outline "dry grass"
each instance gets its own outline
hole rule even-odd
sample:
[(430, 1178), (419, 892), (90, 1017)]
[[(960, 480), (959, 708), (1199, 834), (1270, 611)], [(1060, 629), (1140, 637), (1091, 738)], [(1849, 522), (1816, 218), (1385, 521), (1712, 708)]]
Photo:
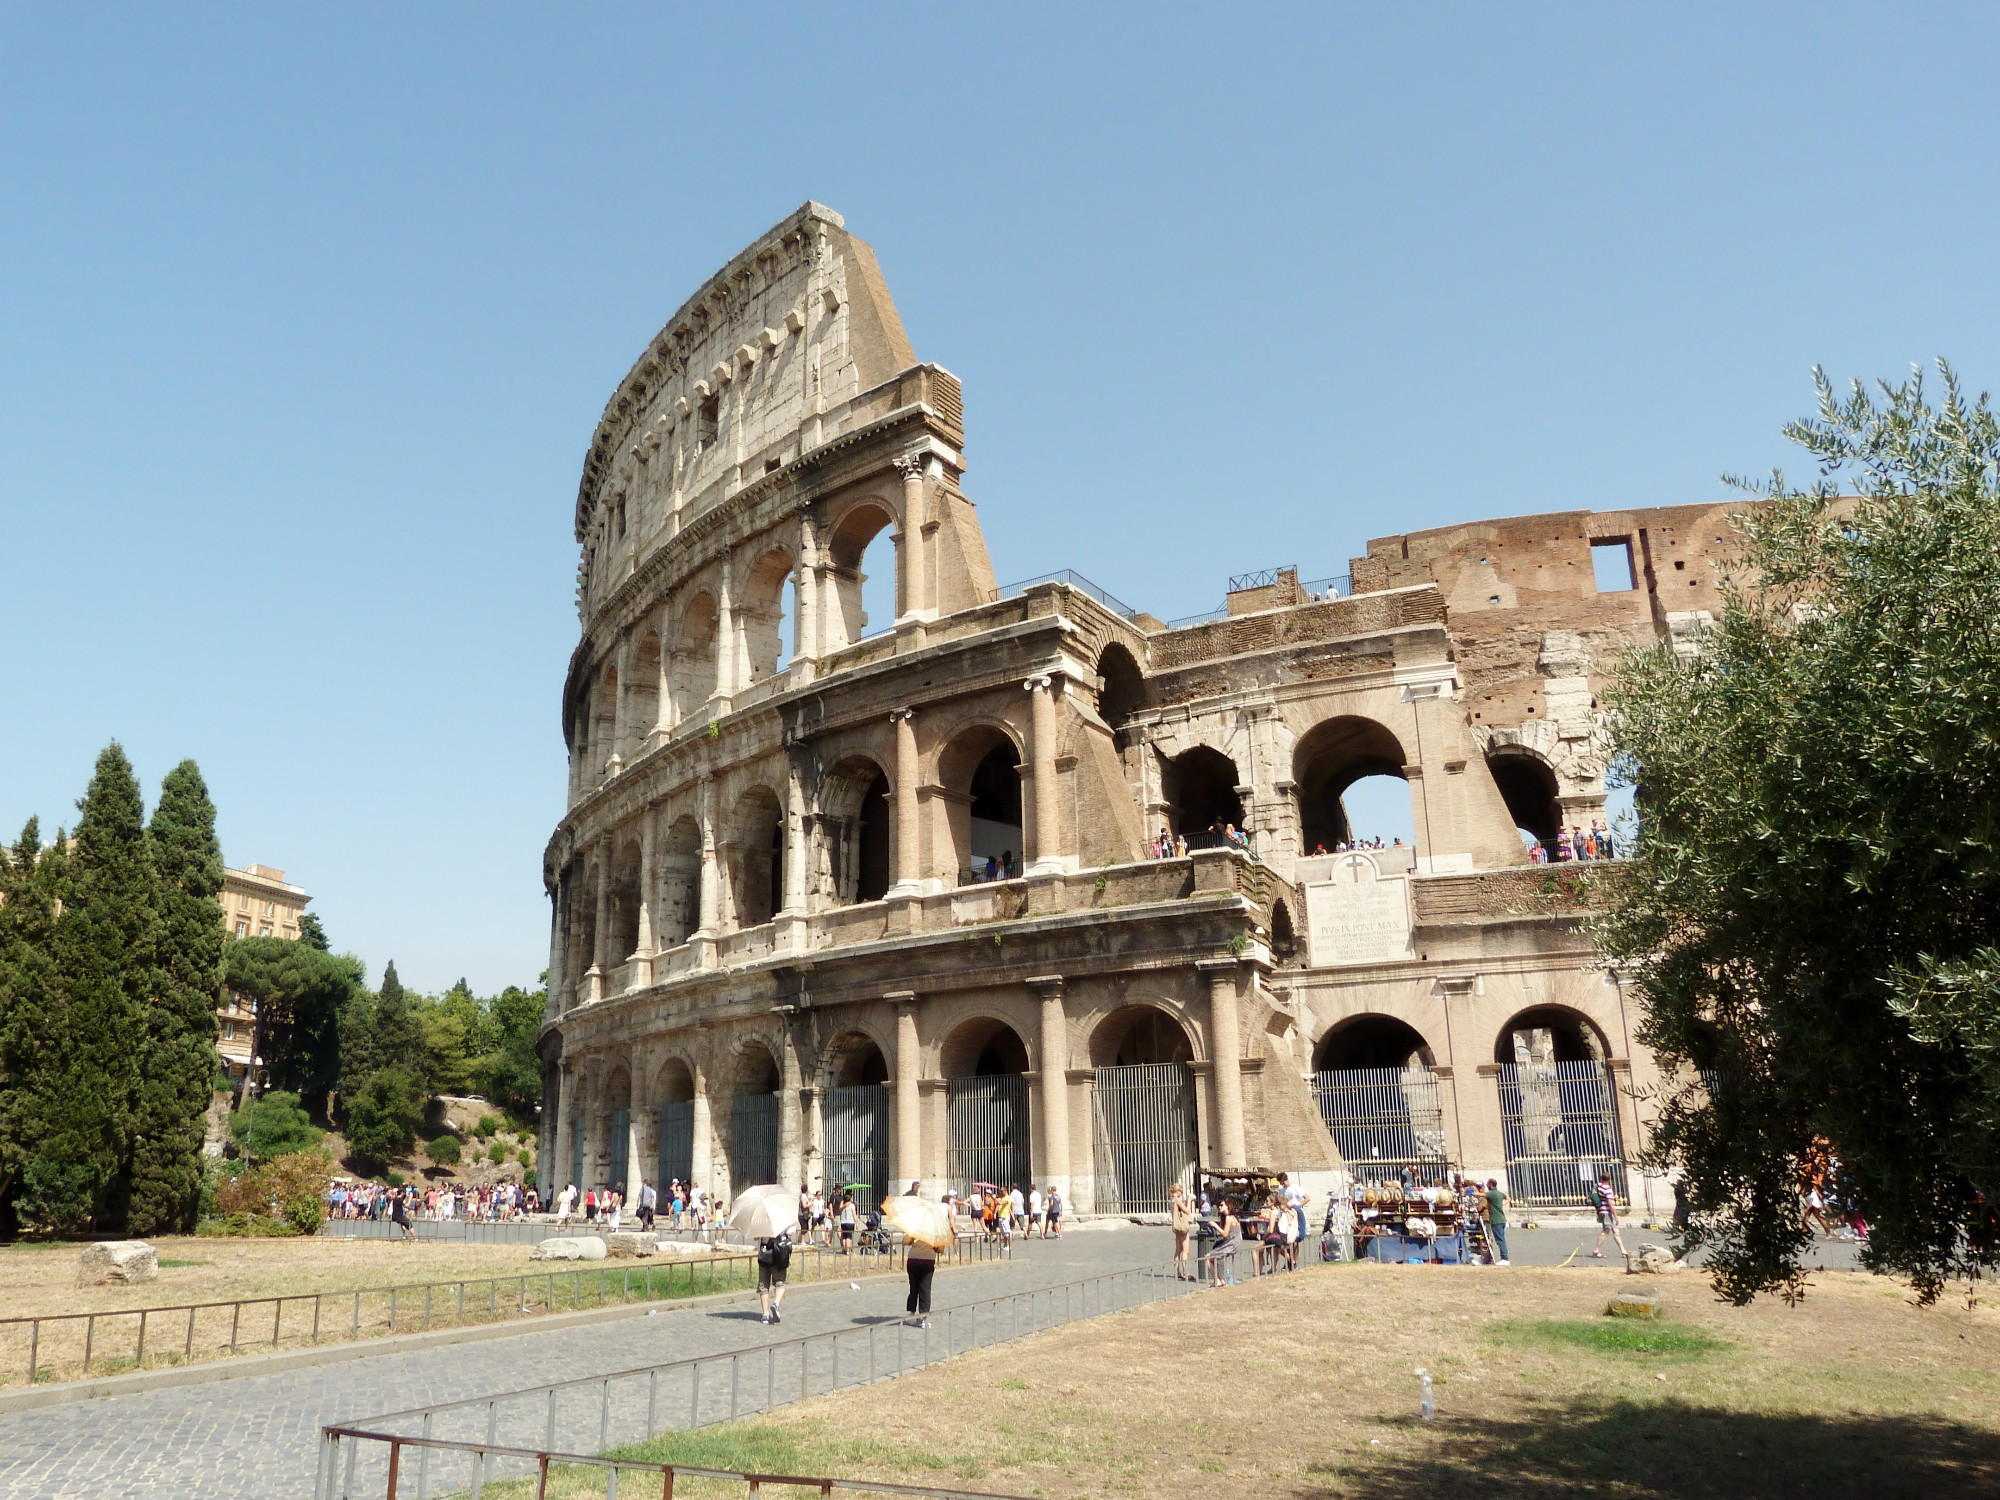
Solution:
[[(627, 1259), (570, 1265), (528, 1262), (529, 1247), (328, 1238), (248, 1239), (167, 1237), (151, 1241), (163, 1266), (155, 1280), (141, 1284), (79, 1287), (75, 1281), (82, 1245), (15, 1246), (0, 1251), (0, 1316), (12, 1318), (95, 1312), (98, 1320), (44, 1324), (37, 1336), (25, 1325), (0, 1326), (0, 1386), (27, 1384), (32, 1354), (38, 1382), (128, 1371), (138, 1367), (140, 1319), (129, 1310), (285, 1298), (240, 1309), (222, 1306), (147, 1318), (144, 1363), (149, 1368), (432, 1328), (516, 1318), (534, 1314), (740, 1288), (755, 1281), (748, 1255)], [(801, 1267), (794, 1279), (809, 1279), (811, 1267)]]
[[(1623, 1274), (1595, 1269), (1483, 1271), (1351, 1266), (1317, 1269), (1070, 1326), (889, 1382), (814, 1400), (771, 1417), (646, 1444), (633, 1457), (789, 1472), (887, 1478), (1051, 1497), (1246, 1492), (1283, 1498), (1620, 1495), (1628, 1500), (1800, 1496), (1827, 1500), (2000, 1494), (2000, 1310), (1916, 1306), (1895, 1283), (1851, 1273), (1824, 1273), (1801, 1308), (1769, 1300), (1744, 1310), (1718, 1305), (1698, 1276), (1659, 1280), (1669, 1324), (1639, 1340), (1600, 1313)], [(1436, 1380), (1437, 1420), (1420, 1420), (1418, 1366)]]

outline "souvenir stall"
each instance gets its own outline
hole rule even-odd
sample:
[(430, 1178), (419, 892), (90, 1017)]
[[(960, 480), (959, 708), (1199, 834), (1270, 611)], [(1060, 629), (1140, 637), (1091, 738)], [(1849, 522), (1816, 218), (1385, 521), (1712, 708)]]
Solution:
[(1377, 1182), (1356, 1182), (1351, 1190), (1356, 1259), (1395, 1264), (1469, 1264), (1475, 1248), (1483, 1248), (1483, 1235), (1475, 1213), (1469, 1212), (1454, 1190), (1445, 1186), (1407, 1185), (1393, 1180)]

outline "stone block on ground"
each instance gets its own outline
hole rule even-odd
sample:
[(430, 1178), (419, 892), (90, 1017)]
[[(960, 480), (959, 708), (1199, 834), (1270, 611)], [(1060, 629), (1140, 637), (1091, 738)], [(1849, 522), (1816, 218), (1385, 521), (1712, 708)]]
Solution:
[(156, 1277), (158, 1268), (155, 1251), (148, 1243), (140, 1240), (96, 1242), (83, 1250), (79, 1265), (79, 1281), (83, 1284), (126, 1283), (150, 1281)]
[(1607, 1304), (1605, 1311), (1608, 1316), (1645, 1320), (1657, 1320), (1662, 1316), (1661, 1305), (1656, 1293), (1641, 1291), (1621, 1292), (1612, 1297)]
[(1640, 1245), (1635, 1253), (1628, 1258), (1628, 1272), (1634, 1274), (1662, 1274), (1684, 1269), (1684, 1263), (1676, 1259), (1670, 1249), (1654, 1244), (1647, 1243)]
[(529, 1260), (600, 1260), (606, 1257), (605, 1241), (593, 1236), (580, 1237), (555, 1237), (543, 1240), (530, 1253)]
[(639, 1232), (621, 1231), (606, 1235), (603, 1241), (607, 1255), (614, 1258), (649, 1256), (657, 1252), (657, 1240), (655, 1236)]

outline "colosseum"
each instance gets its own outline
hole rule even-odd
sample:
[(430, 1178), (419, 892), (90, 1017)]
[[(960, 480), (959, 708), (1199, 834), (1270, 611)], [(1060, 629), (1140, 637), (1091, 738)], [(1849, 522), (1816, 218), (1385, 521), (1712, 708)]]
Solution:
[[(1287, 1169), (1320, 1199), (1337, 1174), (1466, 1169), (1510, 1179), (1523, 1205), (1580, 1203), (1584, 1177), (1609, 1166), (1622, 1194), (1653, 1192), (1626, 1164), (1646, 1143), (1637, 1091), (1654, 1077), (1618, 974), (1597, 959), (1584, 929), (1578, 866), (1532, 858), (1605, 814), (1607, 748), (1596, 695), (1627, 645), (1678, 639), (1717, 611), (1725, 507), (1567, 511), (1377, 538), (1339, 579), (1301, 582), (1296, 568), (1235, 580), (1214, 616), (1169, 625), (1067, 572), (999, 587), (970, 493), (960, 381), (915, 357), (871, 248), (810, 202), (739, 253), (678, 310), (618, 386), (590, 443), (575, 507), (581, 633), (562, 692), (569, 806), (544, 853), (553, 929), (544, 1061), (548, 1183), (693, 1179), (721, 1196), (753, 1183), (1001, 1185), (1057, 1184), (1073, 1213), (1154, 1213), (1198, 1165)], [(1407, 783), (1413, 845), (1358, 849), (1342, 797), (1363, 777)], [(884, 596), (864, 611), (865, 557)]]

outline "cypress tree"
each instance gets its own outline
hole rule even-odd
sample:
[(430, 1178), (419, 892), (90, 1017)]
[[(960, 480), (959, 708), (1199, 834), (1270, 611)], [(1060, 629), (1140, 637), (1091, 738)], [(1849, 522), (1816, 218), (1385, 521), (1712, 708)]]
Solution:
[(145, 1010), (146, 1030), (134, 1124), (128, 1233), (145, 1234), (192, 1230), (198, 1212), (204, 1125), (216, 1070), (216, 1014), (220, 999), (224, 928), (219, 896), (224, 880), (223, 858), (214, 832), (215, 810), (196, 763), (186, 759), (166, 777), (147, 833), (158, 887), (160, 987)]
[(57, 895), (65, 874), (65, 842), (60, 834), (53, 848), (41, 845), (38, 819), (30, 818), (13, 849), (0, 853), (0, 1237), (11, 1237), (19, 1228), (19, 1203), (29, 1167), (38, 1162), (48, 1114), (47, 1061), (59, 1053), (57, 1021), (62, 1009), (52, 944)]
[(43, 1059), (48, 1080), (46, 1132), (25, 1174), (25, 1195), (37, 1218), (53, 1227), (117, 1230), (127, 1213), (130, 1156), (136, 1120), (140, 1062), (150, 1049), (149, 1012), (161, 985), (156, 884), (137, 780), (121, 747), (115, 741), (101, 753), (84, 799), (53, 942), (61, 993), (56, 1053)]
[(379, 1066), (402, 1066), (421, 1081), (425, 1068), (425, 1040), (422, 1029), (396, 973), (394, 962), (386, 965), (376, 1004), (374, 1050)]

